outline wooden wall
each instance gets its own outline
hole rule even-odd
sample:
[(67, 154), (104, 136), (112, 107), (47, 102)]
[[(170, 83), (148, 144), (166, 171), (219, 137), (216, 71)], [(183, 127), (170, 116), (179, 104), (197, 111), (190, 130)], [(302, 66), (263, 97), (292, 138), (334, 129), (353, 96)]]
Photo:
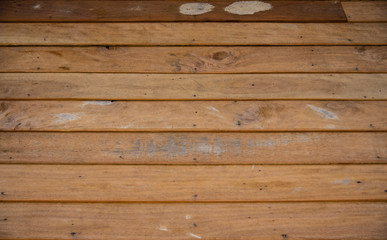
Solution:
[(200, 1), (190, 5), (184, 0), (151, 1), (89, 0), (76, 1), (54, 0), (3, 0), (0, 4), (0, 239), (235, 239), (374, 239), (387, 240), (387, 1), (268, 1), (249, 6), (231, 8), (232, 1)]

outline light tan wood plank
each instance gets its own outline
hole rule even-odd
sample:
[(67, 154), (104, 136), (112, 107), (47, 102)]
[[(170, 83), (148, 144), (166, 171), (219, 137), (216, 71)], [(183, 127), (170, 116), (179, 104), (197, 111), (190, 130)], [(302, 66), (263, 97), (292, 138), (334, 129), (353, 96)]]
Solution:
[(381, 23), (303, 23), (186, 23), (0, 23), (0, 45), (109, 45), (382, 45), (387, 44), (387, 23)]
[(309, 46), (287, 47), (283, 46), (271, 47), (265, 46), (261, 47), (0, 47), (0, 72), (119, 72), (142, 73), (171, 73), (175, 72), (188, 73), (239, 73), (312, 72), (387, 72), (387, 46)]
[(0, 136), (0, 163), (35, 163), (84, 164), (316, 164), (361, 163), (387, 163), (387, 133), (250, 133), (114, 133), (58, 133), (2, 132)]
[(314, 100), (324, 99), (339, 100), (369, 100), (374, 99), (387, 100), (387, 74), (231, 74), (109, 74), (73, 73), (0, 73), (0, 99), (80, 99), (87, 100), (91, 99), (102, 100), (192, 100), (196, 99), (233, 100), (307, 99)]
[(345, 1), (341, 3), (346, 15), (349, 22), (387, 22), (387, 1), (353, 1), (347, 2)]
[(2, 101), (0, 105), (1, 109), (0, 118), (0, 130), (13, 131), (136, 131), (270, 131), (310, 131), (323, 130), (336, 131), (349, 130), (370, 131), (387, 129), (387, 101), (239, 101), (105, 101)]
[(32, 239), (91, 239), (95, 240), (114, 239), (221, 239), (230, 240), (305, 239), (336, 240), (349, 239), (385, 239), (386, 234), (385, 221), (387, 217), (387, 203), (278, 203), (208, 204), (75, 204), (43, 203), (0, 203), (0, 236), (9, 239), (27, 238)]
[(191, 166), (170, 166), (154, 165), (146, 166), (78, 165), (12, 165), (2, 164), (0, 170), (1, 192), (0, 201), (7, 201), (103, 201), (133, 201), (138, 202), (171, 201), (313, 201), (358, 200), (387, 200), (386, 186), (387, 176), (387, 165), (279, 165), (275, 166), (261, 165)]

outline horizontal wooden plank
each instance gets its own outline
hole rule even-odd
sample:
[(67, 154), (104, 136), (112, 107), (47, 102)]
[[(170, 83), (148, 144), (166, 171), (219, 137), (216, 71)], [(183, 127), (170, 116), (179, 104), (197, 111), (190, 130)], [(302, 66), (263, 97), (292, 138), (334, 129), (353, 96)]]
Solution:
[(217, 100), (271, 100), (278, 99), (341, 100), (387, 100), (387, 74), (231, 74), (123, 74), (62, 73), (0, 73), (0, 99), (33, 99), (114, 100), (192, 100), (196, 99)]
[(119, 45), (383, 45), (387, 44), (387, 23), (279, 23), (0, 23), (0, 45)]
[(302, 46), (288, 47), (284, 46), (238, 47), (108, 47), (0, 47), (0, 72), (119, 72), (142, 73), (171, 73), (175, 72), (186, 73), (239, 73), (310, 72), (387, 72), (387, 46)]
[(366, 133), (232, 133), (81, 133), (4, 132), (0, 134), (0, 163), (43, 163), (48, 164), (52, 163), (61, 164), (329, 164), (348, 163), (352, 164), (369, 163), (387, 163), (387, 133), (382, 132)]
[(124, 1), (98, 0), (78, 1), (75, 5), (72, 1), (58, 0), (23, 0), (19, 1), (11, 0), (3, 0), (0, 9), (0, 21), (42, 21), (46, 22), (59, 21), (75, 21), (98, 22), (102, 21), (106, 22), (123, 21), (133, 22), (164, 21), (293, 21), (305, 22), (303, 21), (324, 22), (331, 21), (338, 22), (347, 20), (345, 14), (340, 3), (333, 1), (267, 1), (259, 3), (234, 3), (234, 1), (212, 1), (204, 3), (194, 3), (190, 1)]
[(318, 130), (327, 131), (357, 130), (362, 131), (387, 130), (387, 101), (243, 101), (239, 102), (235, 101), (1, 101), (0, 130), (13, 131), (130, 131), (279, 131), (314, 131)]
[(135, 239), (222, 239), (229, 240), (305, 239), (336, 240), (349, 239), (385, 239), (386, 234), (385, 221), (387, 217), (387, 203), (281, 203), (199, 204), (117, 204), (35, 203), (0, 203), (0, 236), (5, 239), (82, 239)]
[(346, 15), (349, 22), (387, 22), (387, 1), (352, 1), (348, 2), (344, 1), (342, 4)]
[(1, 192), (0, 201), (70, 201), (101, 202), (111, 201), (118, 202), (197, 201), (203, 202), (212, 201), (243, 201), (325, 201), (348, 200), (387, 200), (386, 186), (387, 176), (387, 165), (279, 165), (275, 166), (261, 165), (190, 166), (162, 165), (139, 166), (133, 165), (120, 166), (104, 165), (12, 165), (2, 164), (0, 170)]

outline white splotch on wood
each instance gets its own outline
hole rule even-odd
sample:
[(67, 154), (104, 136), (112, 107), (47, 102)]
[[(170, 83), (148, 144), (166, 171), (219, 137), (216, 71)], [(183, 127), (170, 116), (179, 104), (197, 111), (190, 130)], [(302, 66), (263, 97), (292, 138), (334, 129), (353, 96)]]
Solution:
[(272, 5), (271, 4), (260, 1), (237, 1), (239, 2), (235, 2), (228, 6), (224, 9), (225, 11), (233, 14), (242, 15), (251, 15), (258, 12), (266, 11), (272, 9)]
[(207, 13), (212, 11), (214, 7), (214, 6), (208, 3), (184, 3), (186, 4), (182, 4), (179, 9), (181, 14), (188, 15), (199, 15)]

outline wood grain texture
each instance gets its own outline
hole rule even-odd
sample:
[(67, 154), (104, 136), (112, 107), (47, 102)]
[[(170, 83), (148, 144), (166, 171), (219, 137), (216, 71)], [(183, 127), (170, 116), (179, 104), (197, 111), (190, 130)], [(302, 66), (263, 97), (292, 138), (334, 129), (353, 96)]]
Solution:
[(332, 72), (387, 72), (387, 46), (298, 46), (288, 47), (282, 46), (246, 47), (108, 47), (0, 47), (0, 72), (119, 72), (142, 73), (252, 73), (298, 72)]
[(387, 129), (387, 101), (286, 101), (153, 101), (6, 101), (1, 102), (0, 130), (13, 131), (317, 131), (340, 131), (347, 130), (370, 131)]
[(349, 22), (387, 22), (387, 1), (352, 1), (348, 2), (344, 1), (342, 4), (346, 15)]
[(0, 23), (0, 45), (6, 46), (15, 45), (385, 45), (387, 41), (387, 23), (354, 23), (350, 24), (340, 23)]
[(153, 202), (198, 201), (202, 202), (269, 201), (298, 201), (373, 200), (387, 200), (386, 184), (387, 178), (387, 165), (289, 165), (282, 165), (272, 166), (266, 165), (188, 166), (166, 166), (156, 165), (146, 166), (76, 165), (10, 165), (2, 164), (0, 170), (1, 192), (0, 201), (49, 201), (120, 202)]
[[(211, 11), (203, 14), (189, 15), (181, 14), (179, 9), (181, 5), (193, 2), (191, 1), (114, 1), (108, 0), (100, 1), (80, 1), (75, 4), (70, 1), (57, 0), (53, 1), (49, 0), (22, 0), (18, 1), (12, 0), (3, 0), (0, 6), (0, 21), (42, 21), (46, 22), (59, 21), (70, 21), (77, 22), (81, 21), (92, 22), (116, 22), (114, 21), (142, 22), (155, 21), (159, 22), (166, 21), (281, 21), (304, 22), (308, 21), (315, 22), (339, 22), (346, 21), (346, 17), (340, 2), (328, 1), (264, 1), (273, 7), (269, 10), (247, 15), (241, 15), (228, 13), (223, 9), (235, 1), (210, 1), (209, 4), (213, 7)], [(199, 10), (204, 8), (199, 6)]]
[(0, 136), (0, 163), (54, 164), (338, 164), (387, 163), (387, 133), (258, 133), (109, 133), (62, 133), (2, 132)]
[(0, 99), (20, 99), (31, 100), (36, 99), (111, 100), (230, 100), (276, 100), (280, 99), (339, 100), (387, 100), (387, 74), (231, 74), (109, 74), (74, 73), (0, 73)]
[(0, 203), (0, 237), (8, 239), (18, 239), (22, 238), (37, 239), (91, 239), (95, 240), (110, 239), (187, 239), (215, 239), (236, 240), (299, 239), (341, 240), (346, 239), (369, 239), (382, 240), (386, 237), (385, 219), (387, 218), (386, 203), (276, 203), (210, 204), (106, 204), (46, 203)]

